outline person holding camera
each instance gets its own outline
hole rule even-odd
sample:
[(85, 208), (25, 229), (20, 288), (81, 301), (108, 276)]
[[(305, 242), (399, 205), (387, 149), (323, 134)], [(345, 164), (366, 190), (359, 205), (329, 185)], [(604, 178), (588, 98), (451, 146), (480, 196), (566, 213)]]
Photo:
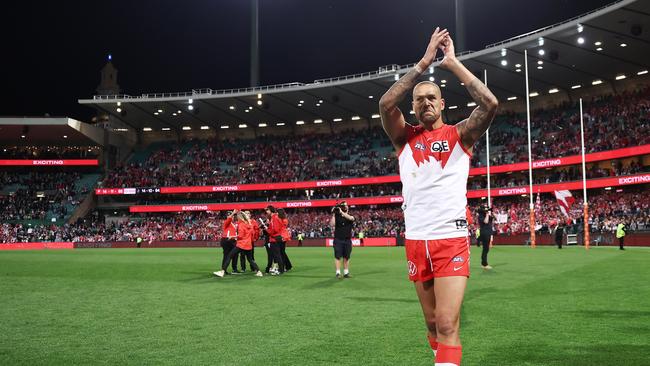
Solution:
[(348, 213), (349, 209), (346, 201), (342, 201), (335, 206), (332, 210), (332, 216), (330, 220), (330, 226), (333, 228), (334, 236), (333, 244), (334, 248), (336, 272), (336, 278), (341, 278), (341, 260), (343, 257), (344, 272), (343, 277), (348, 278), (350, 277), (349, 270), (349, 261), (352, 249), (352, 243), (351, 239), (352, 235), (352, 228), (355, 218)]
[(482, 245), (482, 249), (481, 264), (483, 269), (490, 270), (493, 268), (488, 263), (487, 257), (490, 247), (491, 240), (493, 232), (493, 226), (495, 217), (493, 213), (492, 208), (487, 206), (481, 206), (479, 210), (479, 215), (478, 219), (480, 227), (480, 235), (478, 239), (479, 243)]

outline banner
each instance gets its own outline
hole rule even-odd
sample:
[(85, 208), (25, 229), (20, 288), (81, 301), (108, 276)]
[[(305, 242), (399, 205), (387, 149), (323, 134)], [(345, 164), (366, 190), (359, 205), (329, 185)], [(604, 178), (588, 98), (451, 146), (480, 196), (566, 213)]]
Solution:
[[(269, 205), (273, 205), (277, 208), (303, 208), (332, 207), (342, 199), (328, 199), (324, 200), (298, 201), (268, 202), (213, 203), (178, 205), (138, 205), (129, 207), (130, 212), (174, 212), (197, 211), (222, 211), (236, 209), (249, 210), (263, 209)], [(633, 176), (616, 177), (587, 180), (587, 189), (626, 185), (650, 183), (650, 174), (641, 174)], [(344, 198), (349, 205), (376, 205), (402, 203), (404, 199), (400, 196), (381, 196), (376, 197)], [(536, 192), (543, 193), (565, 190), (574, 190), (582, 188), (582, 181), (567, 182), (547, 184), (532, 186)], [(529, 186), (523, 187), (501, 188), (492, 190), (492, 197), (529, 194)], [(487, 189), (467, 191), (467, 199), (487, 197)]]
[(28, 160), (25, 159), (21, 160), (0, 160), (0, 166), (98, 166), (98, 159), (74, 159), (70, 160), (64, 159), (52, 159), (32, 160)]
[[(190, 193), (205, 193), (247, 191), (282, 190), (317, 188), (330, 187), (378, 184), (399, 183), (401, 178), (397, 175), (389, 176), (326, 180), (298, 182), (265, 183), (215, 186), (191, 186), (148, 188), (141, 188), (137, 193), (156, 193), (167, 194)], [(587, 154), (585, 156), (586, 162), (592, 162), (641, 155), (650, 154), (650, 144), (640, 146)], [(581, 164), (581, 155), (533, 161), (533, 169), (538, 169), (570, 165)], [(491, 167), (491, 174), (528, 170), (528, 161), (519, 163)], [(112, 195), (135, 194), (137, 188), (101, 188), (95, 190), (95, 195)], [(487, 167), (480, 168), (470, 168), (469, 176), (487, 175)]]

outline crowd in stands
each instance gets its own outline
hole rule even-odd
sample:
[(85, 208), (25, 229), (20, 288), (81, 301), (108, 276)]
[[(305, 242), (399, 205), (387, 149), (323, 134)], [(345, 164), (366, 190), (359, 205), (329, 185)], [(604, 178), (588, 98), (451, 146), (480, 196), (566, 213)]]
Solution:
[[(222, 229), (223, 213), (205, 212), (151, 215), (139, 217), (124, 217), (107, 220), (89, 218), (75, 223), (61, 226), (47, 225), (2, 224), (0, 232), (0, 243), (31, 241), (61, 241), (88, 242), (111, 241), (133, 241), (138, 237), (148, 241), (219, 240)], [(404, 231), (402, 213), (398, 207), (393, 206), (386, 208), (376, 208), (360, 207), (354, 210), (355, 222), (355, 232), (363, 231), (366, 236), (395, 236)], [(293, 238), (301, 233), (307, 238), (319, 238), (332, 236), (329, 221), (331, 214), (328, 209), (311, 209), (309, 210), (289, 210), (290, 228)], [(253, 219), (266, 218), (261, 212), (253, 212)]]
[[(368, 130), (294, 136), (259, 137), (255, 140), (195, 141), (185, 147), (179, 144), (167, 146), (157, 151), (142, 163), (128, 163), (113, 169), (102, 183), (102, 187), (134, 187), (238, 184), (268, 182), (283, 182), (322, 179), (392, 175), (398, 172), (395, 154), (383, 130), (376, 126)], [(585, 124), (587, 152), (595, 152), (650, 143), (650, 87), (640, 91), (597, 98), (585, 103)], [(533, 113), (533, 160), (580, 154), (578, 139), (580, 126), (577, 104), (563, 104), (555, 108)], [(491, 130), (491, 165), (528, 161), (525, 115), (505, 113), (498, 116)], [(474, 147), (473, 166), (484, 166), (484, 140), (480, 139)]]
[[(592, 232), (612, 232), (623, 218), (629, 223), (629, 229), (633, 231), (640, 230), (650, 230), (650, 197), (642, 190), (626, 192), (607, 192), (589, 196), (589, 223)], [(535, 198), (536, 231), (550, 232), (561, 222), (570, 224), (574, 231), (582, 230), (583, 208), (583, 202), (580, 193), (574, 192), (576, 200), (572, 206), (568, 218), (560, 211), (558, 203), (551, 194), (544, 194), (539, 201)], [(530, 216), (529, 199), (525, 197), (501, 197), (493, 199), (493, 207), (496, 215), (501, 215), (504, 221), (495, 225), (497, 232), (501, 234), (519, 234), (529, 232), (529, 220)], [(470, 204), (474, 209), (479, 202), (473, 200)]]
[(0, 159), (29, 159), (33, 160), (46, 159), (95, 159), (100, 155), (101, 151), (100, 147), (96, 146), (8, 146), (2, 148), (0, 151)]
[(0, 213), (0, 221), (25, 220), (44, 220), (50, 211), (53, 217), (63, 219), (68, 212), (66, 204), (77, 205), (79, 199), (78, 194), (75, 190), (75, 182), (80, 179), (80, 173), (66, 173), (62, 172), (52, 173), (33, 172), (26, 174), (14, 174), (6, 172), (0, 172), (0, 205), (3, 209)]
[[(92, 216), (76, 223), (60, 226), (48, 225), (2, 224), (0, 230), (0, 242), (43, 241), (75, 241), (86, 242), (109, 241), (131, 241), (139, 237), (149, 241), (174, 240), (219, 240), (224, 213), (208, 212), (191, 212), (117, 217), (106, 219)], [(630, 231), (650, 230), (650, 197), (641, 189), (624, 192), (604, 191), (590, 195), (590, 227), (593, 232), (612, 232), (623, 218), (628, 222)], [(350, 213), (356, 217), (354, 233), (364, 232), (365, 237), (396, 236), (403, 235), (404, 229), (403, 214), (399, 205), (352, 207)], [(526, 197), (495, 197), (493, 204), (495, 212), (502, 220), (495, 225), (498, 233), (505, 235), (527, 233), (529, 225), (529, 202)], [(580, 230), (583, 210), (581, 197), (576, 192), (576, 201), (572, 206), (568, 218), (562, 214), (556, 201), (550, 194), (544, 194), (536, 205), (536, 232), (552, 232), (560, 222), (567, 222), (576, 230)], [(328, 209), (292, 209), (288, 211), (291, 232), (294, 239), (300, 232), (307, 238), (331, 237), (329, 222), (331, 215)], [(485, 201), (473, 200), (469, 204), (476, 223), (477, 206)], [(255, 219), (264, 215), (260, 212), (252, 212)]]
[[(584, 102), (585, 146), (587, 153), (604, 151), (639, 145), (650, 144), (650, 86), (635, 92), (625, 92), (614, 95), (598, 97)], [(536, 111), (531, 112), (532, 156), (534, 160), (574, 155), (580, 154), (580, 124), (578, 103), (566, 103), (553, 109)], [(528, 161), (528, 141), (526, 133), (527, 125), (525, 114), (506, 113), (497, 116), (491, 130), (496, 132), (490, 133), (491, 165), (497, 165)], [(473, 166), (484, 166), (485, 142), (483, 138), (474, 146)]]

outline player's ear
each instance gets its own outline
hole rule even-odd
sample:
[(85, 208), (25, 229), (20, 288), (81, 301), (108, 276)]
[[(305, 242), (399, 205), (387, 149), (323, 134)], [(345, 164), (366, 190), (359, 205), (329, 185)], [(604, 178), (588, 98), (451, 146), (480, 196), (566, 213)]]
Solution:
[(441, 102), (441, 110), (444, 110), (445, 108), (445, 100), (446, 99), (442, 98), (440, 104)]

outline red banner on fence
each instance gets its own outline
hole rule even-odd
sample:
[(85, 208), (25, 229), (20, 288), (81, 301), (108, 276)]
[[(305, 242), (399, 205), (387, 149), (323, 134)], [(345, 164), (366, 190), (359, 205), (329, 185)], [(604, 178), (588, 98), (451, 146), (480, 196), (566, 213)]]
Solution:
[(22, 160), (0, 160), (0, 166), (98, 166), (98, 159), (52, 159), (32, 160), (28, 160), (24, 159)]

